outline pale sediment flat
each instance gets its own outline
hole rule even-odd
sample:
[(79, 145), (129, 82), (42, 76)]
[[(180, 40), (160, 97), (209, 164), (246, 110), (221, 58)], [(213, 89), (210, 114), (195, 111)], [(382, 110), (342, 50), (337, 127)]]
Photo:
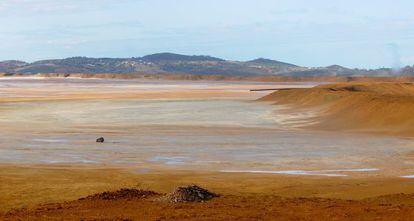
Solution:
[[(0, 164), (17, 165), (49, 165), (53, 166), (76, 165), (106, 167), (121, 167), (136, 168), (141, 171), (163, 170), (231, 171), (293, 175), (334, 176), (402, 176), (414, 172), (409, 166), (411, 161), (405, 157), (406, 153), (414, 151), (414, 143), (410, 139), (382, 136), (301, 130), (301, 126), (312, 124), (317, 112), (294, 112), (282, 105), (251, 102), (270, 92), (249, 92), (250, 89), (293, 87), (311, 87), (318, 83), (278, 83), (190, 81), (157, 81), (133, 80), (41, 78), (0, 79), (0, 130)], [(101, 136), (105, 137), (106, 143), (96, 143), (95, 139)]]
[[(100, 79), (64, 78), (16, 77), (10, 78), (0, 78), (0, 93), (1, 97), (0, 102), (59, 100), (75, 100), (106, 99), (128, 99), (151, 100), (158, 99), (165, 100), (169, 99), (180, 100), (200, 98), (201, 99), (227, 99), (231, 98), (236, 99), (257, 98), (267, 93), (265, 92), (259, 92), (251, 93), (249, 89), (259, 89), (273, 87), (274, 85), (270, 83), (246, 82), (192, 81), (137, 80), (105, 79)], [(317, 83), (280, 83), (275, 87), (311, 87)]]
[[(250, 92), (250, 89), (285, 87), (310, 87), (319, 83), (277, 83), (190, 81), (163, 81), (59, 78), (0, 78), (0, 220), (3, 214), (11, 220), (54, 219), (116, 219), (118, 215), (135, 220), (155, 220), (168, 214), (164, 220), (199, 219), (204, 212), (211, 211), (204, 218), (218, 217), (223, 220), (233, 220), (240, 211), (245, 212), (248, 221), (255, 212), (259, 221), (267, 214), (269, 220), (295, 212), (306, 217), (323, 217), (317, 213), (309, 215), (309, 211), (323, 211), (325, 220), (341, 214), (345, 220), (368, 220), (359, 217), (378, 217), (379, 212), (385, 211), (384, 221), (396, 217), (411, 218), (414, 188), (412, 184), (414, 145), (411, 138), (360, 133), (347, 133), (334, 130), (320, 131), (308, 127), (320, 122), (319, 110), (306, 111), (286, 105), (253, 101), (271, 92)], [(221, 195), (218, 199), (203, 203), (191, 203), (184, 205), (168, 204), (164, 202), (139, 200), (92, 201), (89, 205), (79, 206), (77, 199), (96, 193), (124, 188), (135, 188), (167, 193), (177, 187), (191, 184), (197, 184)], [(106, 138), (104, 143), (96, 143), (95, 139), (102, 136)], [(309, 202), (315, 205), (309, 208)], [(357, 215), (351, 216), (353, 210)]]

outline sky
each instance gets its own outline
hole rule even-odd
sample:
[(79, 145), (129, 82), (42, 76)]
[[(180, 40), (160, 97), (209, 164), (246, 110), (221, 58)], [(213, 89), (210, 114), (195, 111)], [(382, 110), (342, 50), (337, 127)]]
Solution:
[(414, 1), (410, 0), (250, 0), (56, 0), (0, 0), (0, 60), (14, 59), (27, 61), (78, 56), (99, 57), (137, 57), (158, 52), (169, 52), (193, 55), (209, 55), (231, 60), (247, 60), (263, 57), (305, 66), (315, 67), (336, 64), (354, 68), (396, 67), (414, 64)]

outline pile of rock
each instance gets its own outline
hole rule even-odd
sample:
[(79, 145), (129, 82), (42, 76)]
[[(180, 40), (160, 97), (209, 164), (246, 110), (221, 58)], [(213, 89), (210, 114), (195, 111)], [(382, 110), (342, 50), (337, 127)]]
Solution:
[(176, 203), (179, 202), (200, 202), (209, 200), (215, 197), (217, 197), (220, 195), (211, 192), (196, 185), (190, 185), (192, 186), (183, 187), (179, 187), (174, 191), (166, 196), (167, 201)]

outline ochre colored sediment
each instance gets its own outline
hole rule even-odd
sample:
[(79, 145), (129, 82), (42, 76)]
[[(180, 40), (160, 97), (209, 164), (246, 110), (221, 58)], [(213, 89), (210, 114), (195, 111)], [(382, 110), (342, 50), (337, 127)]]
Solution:
[[(162, 220), (271, 220), (308, 220), (331, 220), (332, 216), (340, 220), (371, 220), (375, 218), (382, 220), (406, 220), (414, 214), (414, 185), (410, 179), (368, 178), (314, 178), (299, 176), (209, 173), (178, 171), (156, 171), (144, 174), (137, 173), (129, 169), (103, 169), (79, 167), (44, 167), (36, 166), (24, 167), (2, 166), (0, 172), (0, 209), (3, 219), (44, 220), (54, 219), (77, 220), (103, 219)], [(196, 184), (221, 196), (203, 203), (172, 203), (150, 199), (151, 197), (124, 198), (108, 200), (95, 199), (77, 200), (88, 195), (127, 187), (146, 190), (151, 190), (161, 193), (170, 193), (175, 187)]]
[(405, 136), (414, 136), (414, 85), (411, 83), (340, 83), (317, 86), (313, 88), (303, 89), (294, 89), (281, 91), (277, 91), (260, 99), (262, 101), (270, 101), (279, 104), (290, 105), (295, 108), (300, 108), (304, 110), (316, 110), (320, 112), (320, 116), (317, 120), (317, 124), (312, 126), (319, 129), (332, 130), (341, 130), (360, 131), (375, 132)]
[[(99, 167), (95, 168), (74, 165), (64, 166), (29, 166), (3, 165), (0, 169), (0, 220), (82, 220), (254, 220), (411, 220), (414, 214), (414, 181), (409, 179), (374, 176), (364, 177), (313, 177), (267, 174), (255, 174), (160, 170), (141, 173), (142, 168), (111, 168)], [(347, 130), (360, 130), (410, 136), (414, 135), (414, 121), (412, 116), (414, 105), (414, 88), (412, 84), (398, 83), (345, 83), (341, 84), (319, 86), (311, 89), (295, 89), (276, 92), (260, 100), (290, 105), (298, 108), (321, 111), (316, 127), (324, 129)], [(124, 188), (131, 188), (155, 191), (159, 193), (170, 193), (175, 187), (196, 184), (221, 196), (202, 203), (174, 203), (152, 200), (148, 198), (103, 200), (97, 199), (77, 200), (77, 199), (106, 191), (114, 191)], [(71, 91), (54, 97), (40, 89), (33, 91), (24, 90), (17, 96), (2, 101), (16, 101), (36, 92), (40, 96), (26, 100), (84, 99), (125, 98), (148, 97), (148, 94), (125, 95), (121, 90), (118, 95), (108, 91), (99, 94), (94, 91)], [(169, 95), (163, 93), (153, 94), (153, 99), (168, 96), (181, 97), (195, 95), (180, 91)], [(242, 96), (248, 93), (230, 92), (226, 96)], [(202, 99), (213, 95), (209, 92), (199, 92)], [(213, 92), (214, 96), (219, 96), (220, 92)]]

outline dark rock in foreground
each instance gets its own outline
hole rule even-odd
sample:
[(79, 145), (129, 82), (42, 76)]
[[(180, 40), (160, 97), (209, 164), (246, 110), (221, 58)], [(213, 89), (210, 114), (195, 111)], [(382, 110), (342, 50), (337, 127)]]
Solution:
[(167, 195), (167, 200), (171, 202), (177, 203), (178, 202), (200, 202), (209, 200), (215, 197), (217, 197), (220, 195), (211, 192), (196, 185), (192, 185), (192, 186), (183, 187), (179, 187), (173, 192)]

